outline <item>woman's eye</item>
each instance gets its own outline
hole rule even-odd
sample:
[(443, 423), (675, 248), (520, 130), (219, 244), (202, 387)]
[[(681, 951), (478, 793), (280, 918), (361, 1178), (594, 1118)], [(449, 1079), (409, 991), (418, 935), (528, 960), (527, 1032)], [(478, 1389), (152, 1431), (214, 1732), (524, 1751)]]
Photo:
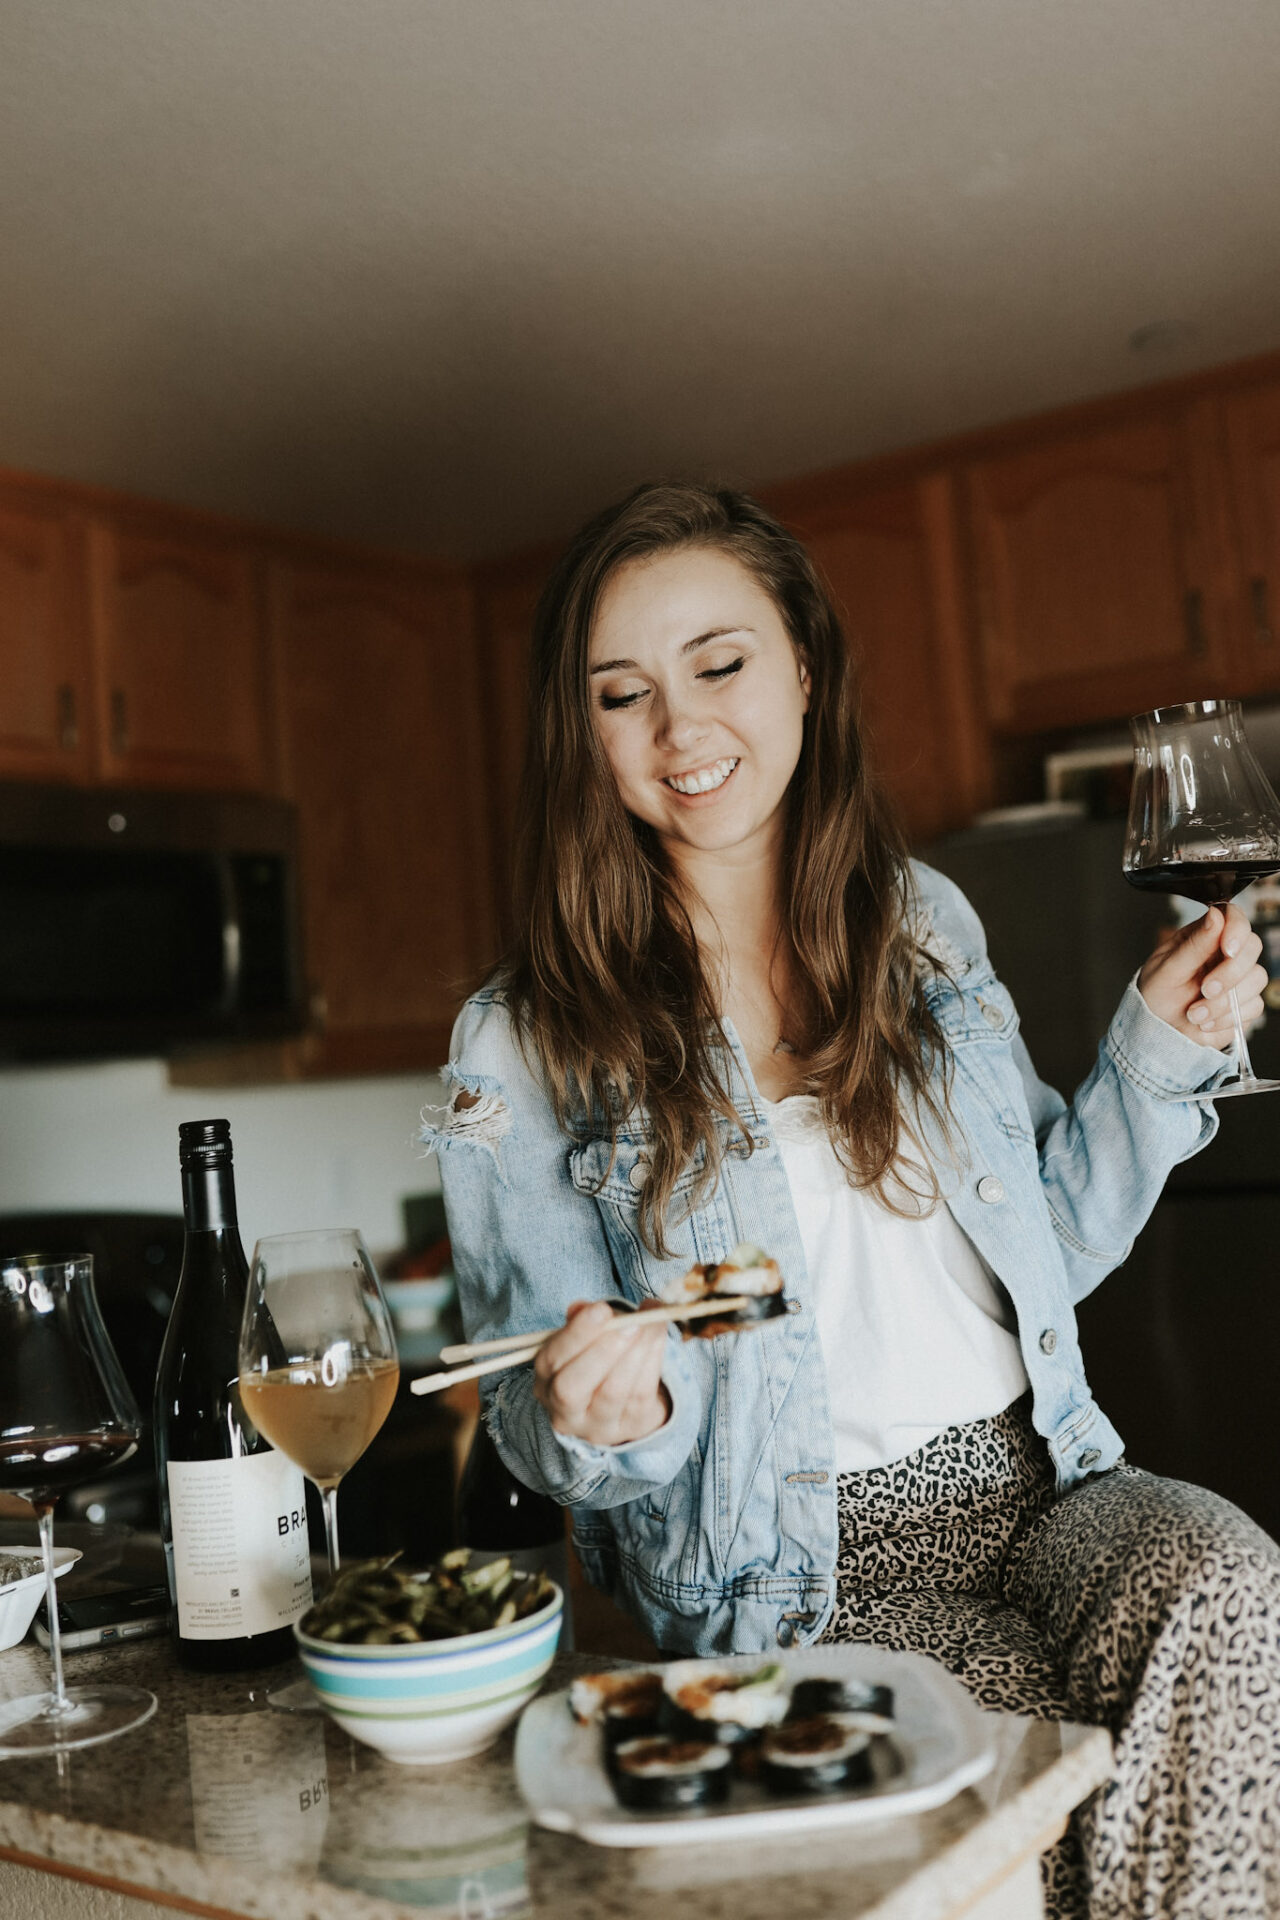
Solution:
[(601, 694), (600, 699), (601, 708), (605, 711), (614, 711), (626, 708), (635, 703), (643, 696), (638, 691), (623, 695)]
[(745, 663), (745, 656), (740, 656), (731, 662), (718, 668), (705, 670), (697, 677), (717, 681), (725, 679), (741, 670)]

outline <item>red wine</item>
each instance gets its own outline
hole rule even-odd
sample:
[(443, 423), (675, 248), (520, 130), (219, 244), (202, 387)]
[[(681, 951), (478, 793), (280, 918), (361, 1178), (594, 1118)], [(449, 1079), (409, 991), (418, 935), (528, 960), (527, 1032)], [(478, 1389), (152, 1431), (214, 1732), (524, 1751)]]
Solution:
[(1147, 868), (1125, 869), (1125, 877), (1130, 884), (1142, 890), (1165, 892), (1197, 900), (1206, 906), (1224, 905), (1253, 882), (1280, 872), (1280, 860), (1187, 860), (1165, 863)]
[(138, 1436), (125, 1433), (98, 1433), (0, 1439), (0, 1490), (20, 1494), (37, 1506), (50, 1505), (61, 1493), (92, 1478), (105, 1469), (129, 1457), (136, 1449)]
[(179, 1130), (186, 1235), (183, 1264), (156, 1377), (155, 1428), (162, 1536), (168, 1563), (178, 1658), (188, 1666), (219, 1670), (253, 1667), (285, 1659), (293, 1652), (292, 1624), (312, 1602), (303, 1474), (256, 1429), (240, 1401), (238, 1351), (248, 1272), (237, 1224), (230, 1130), (225, 1120), (184, 1123)]

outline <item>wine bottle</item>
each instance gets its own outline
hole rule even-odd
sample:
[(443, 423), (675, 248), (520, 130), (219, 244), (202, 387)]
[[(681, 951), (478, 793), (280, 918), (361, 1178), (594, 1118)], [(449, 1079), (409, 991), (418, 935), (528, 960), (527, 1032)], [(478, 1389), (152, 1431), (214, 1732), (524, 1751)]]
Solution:
[(293, 1650), (291, 1625), (310, 1605), (313, 1592), (302, 1472), (259, 1433), (244, 1412), (238, 1386), (238, 1344), (249, 1272), (238, 1231), (229, 1123), (222, 1119), (184, 1123), (179, 1127), (185, 1233), (183, 1262), (157, 1371), (154, 1423), (162, 1536), (167, 1560), (178, 1657), (186, 1666), (222, 1670), (263, 1665), (289, 1657)]
[(509, 1557), (519, 1570), (544, 1572), (558, 1583), (565, 1598), (560, 1643), (561, 1651), (573, 1646), (565, 1514), (563, 1507), (546, 1495), (531, 1490), (506, 1466), (481, 1418), (478, 1423), (460, 1479), (458, 1497), (458, 1526), (460, 1543), (487, 1557), (499, 1554)]

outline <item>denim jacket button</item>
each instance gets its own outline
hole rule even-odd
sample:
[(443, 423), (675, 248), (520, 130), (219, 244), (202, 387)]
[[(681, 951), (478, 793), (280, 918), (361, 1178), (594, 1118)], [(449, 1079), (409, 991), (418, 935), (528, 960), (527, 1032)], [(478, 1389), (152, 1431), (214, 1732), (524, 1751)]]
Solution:
[(1101, 1451), (1096, 1448), (1090, 1448), (1083, 1451), (1079, 1458), (1080, 1467), (1087, 1470), (1095, 1467), (1101, 1458)]
[(988, 1204), (995, 1204), (1004, 1200), (1005, 1192), (1003, 1183), (999, 1177), (994, 1175), (985, 1175), (977, 1183), (977, 1194), (979, 1199)]
[(633, 1189), (641, 1189), (645, 1184), (647, 1176), (647, 1169), (643, 1158), (637, 1158), (631, 1169), (629, 1176), (629, 1182)]
[(983, 1016), (988, 1025), (994, 1029), (1002, 1026), (1004, 1016), (999, 1008), (988, 1002), (980, 1002)]
[(1039, 1345), (1042, 1352), (1047, 1355), (1051, 1355), (1055, 1351), (1058, 1341), (1057, 1332), (1051, 1328), (1045, 1330), (1040, 1336)]

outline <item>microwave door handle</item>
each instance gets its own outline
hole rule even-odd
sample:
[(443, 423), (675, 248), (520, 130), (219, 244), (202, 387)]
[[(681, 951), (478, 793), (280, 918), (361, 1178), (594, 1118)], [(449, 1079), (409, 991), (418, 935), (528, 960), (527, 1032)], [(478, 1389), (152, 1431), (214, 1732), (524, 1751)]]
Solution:
[(218, 1012), (231, 1017), (239, 1003), (243, 955), (242, 951), (239, 896), (234, 880), (231, 856), (223, 856), (217, 862), (222, 924), (223, 983)]

